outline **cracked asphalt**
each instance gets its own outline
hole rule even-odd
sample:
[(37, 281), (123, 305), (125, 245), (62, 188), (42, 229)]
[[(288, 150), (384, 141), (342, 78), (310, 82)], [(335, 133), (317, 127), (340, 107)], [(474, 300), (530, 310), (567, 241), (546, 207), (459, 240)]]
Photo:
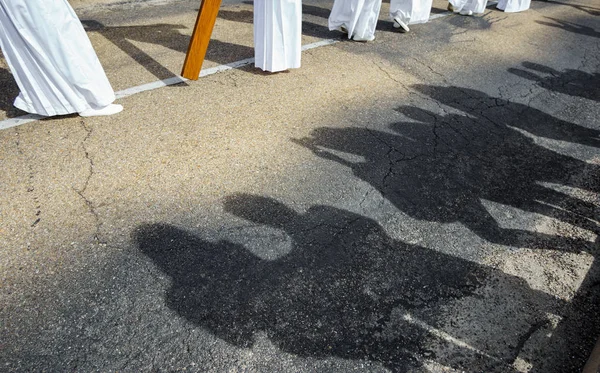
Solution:
[[(118, 99), (126, 109), (116, 116), (95, 118), (57, 117), (0, 130), (0, 298), (0, 370), (9, 372), (176, 371), (221, 372), (581, 372), (600, 334), (600, 268), (598, 264), (600, 219), (600, 7), (592, 1), (534, 1), (529, 12), (508, 14), (489, 7), (481, 17), (443, 16), (400, 35), (385, 16), (390, 3), (384, 2), (374, 43), (354, 43), (325, 28), (331, 3), (323, 0), (303, 1), (303, 45), (334, 38), (336, 43), (303, 52), (301, 69), (270, 75), (247, 66)], [(198, 7), (197, 1), (128, 1), (80, 0), (73, 3), (116, 91), (178, 76)], [(204, 69), (252, 57), (252, 2), (226, 0), (222, 5)], [(24, 115), (11, 106), (18, 89), (0, 55), (0, 121)], [(444, 14), (447, 3), (435, 0), (433, 14)]]

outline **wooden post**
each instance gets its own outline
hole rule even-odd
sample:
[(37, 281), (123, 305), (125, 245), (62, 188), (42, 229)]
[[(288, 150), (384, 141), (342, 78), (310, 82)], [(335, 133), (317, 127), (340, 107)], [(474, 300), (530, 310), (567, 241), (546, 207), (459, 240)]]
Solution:
[(185, 78), (192, 80), (197, 80), (199, 76), (206, 53), (217, 16), (221, 4), (221, 0), (202, 0), (199, 11), (185, 59), (181, 75)]

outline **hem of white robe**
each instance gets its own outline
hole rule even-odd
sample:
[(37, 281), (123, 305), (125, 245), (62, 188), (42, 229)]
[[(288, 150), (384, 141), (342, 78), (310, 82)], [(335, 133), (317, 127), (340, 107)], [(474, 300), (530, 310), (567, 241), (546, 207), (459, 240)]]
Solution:
[(525, 11), (529, 9), (529, 7), (524, 9), (519, 9), (513, 10), (511, 9), (507, 10), (497, 6), (496, 8), (503, 11), (503, 12), (508, 13), (513, 13)]
[(277, 66), (276, 68), (270, 67), (268, 67), (264, 65), (255, 64), (255, 67), (267, 72), (276, 72), (287, 71), (285, 70), (300, 68), (301, 66), (299, 63), (297, 64), (281, 66)]
[[(346, 30), (348, 30), (347, 36), (348, 40), (352, 40), (356, 35), (357, 34), (352, 31), (353, 32), (348, 31), (351, 30), (345, 25), (347, 24), (341, 24), (343, 25), (337, 27), (331, 28), (331, 25), (329, 29), (331, 31), (341, 31), (340, 28), (342, 26), (346, 28)], [(374, 39), (375, 34), (374, 32), (372, 33), (368, 33), (368, 36), (362, 36), (361, 39), (368, 39), (372, 38)]]
[(348, 31), (347, 33), (347, 37), (350, 41), (351, 40), (353, 36), (352, 34), (354, 30), (347, 25), (347, 22), (335, 22), (329, 21), (328, 26), (329, 30), (332, 31), (340, 31), (340, 28), (343, 27)]
[[(416, 24), (420, 24), (425, 23), (429, 21), (430, 14), (428, 14), (427, 18), (418, 19), (414, 20), (409, 19), (407, 23), (407, 24), (411, 25)], [(390, 20), (394, 22), (394, 18), (397, 17), (404, 18), (402, 13), (401, 11), (397, 11), (399, 12), (390, 13)]]
[(468, 4), (459, 4), (458, 5), (457, 0), (449, 0), (449, 3), (453, 5), (454, 9), (454, 13), (458, 13), (462, 10), (470, 10), (475, 14), (481, 14), (485, 12), (485, 8), (487, 7), (487, 0), (483, 3), (477, 4), (471, 4), (470, 3), (468, 7), (465, 6)]
[[(19, 95), (15, 100), (13, 104), (16, 108), (29, 113), (48, 117), (52, 116), (67, 115), (81, 112), (89, 109), (93, 106), (85, 103), (81, 108), (77, 108), (67, 103), (63, 103), (64, 108), (58, 109), (52, 106), (43, 106), (43, 112), (38, 110), (34, 107), (33, 103), (28, 102)], [(109, 105), (114, 102), (116, 98), (114, 97), (105, 103), (103, 102), (94, 105), (94, 108), (101, 108)]]

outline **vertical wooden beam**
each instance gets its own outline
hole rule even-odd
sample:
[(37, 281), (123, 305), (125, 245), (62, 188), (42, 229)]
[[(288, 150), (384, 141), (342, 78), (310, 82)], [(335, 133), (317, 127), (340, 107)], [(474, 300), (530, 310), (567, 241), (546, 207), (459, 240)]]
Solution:
[(185, 59), (181, 75), (186, 78), (192, 80), (197, 80), (199, 76), (206, 53), (217, 16), (221, 4), (221, 0), (202, 0), (199, 11)]

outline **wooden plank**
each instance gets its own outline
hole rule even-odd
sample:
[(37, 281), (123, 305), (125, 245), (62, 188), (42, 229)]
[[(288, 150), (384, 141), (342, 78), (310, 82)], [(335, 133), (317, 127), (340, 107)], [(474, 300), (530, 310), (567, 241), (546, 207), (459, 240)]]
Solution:
[(199, 76), (216, 20), (221, 3), (221, 0), (202, 0), (199, 11), (185, 59), (181, 75), (185, 78), (192, 80), (197, 80)]

